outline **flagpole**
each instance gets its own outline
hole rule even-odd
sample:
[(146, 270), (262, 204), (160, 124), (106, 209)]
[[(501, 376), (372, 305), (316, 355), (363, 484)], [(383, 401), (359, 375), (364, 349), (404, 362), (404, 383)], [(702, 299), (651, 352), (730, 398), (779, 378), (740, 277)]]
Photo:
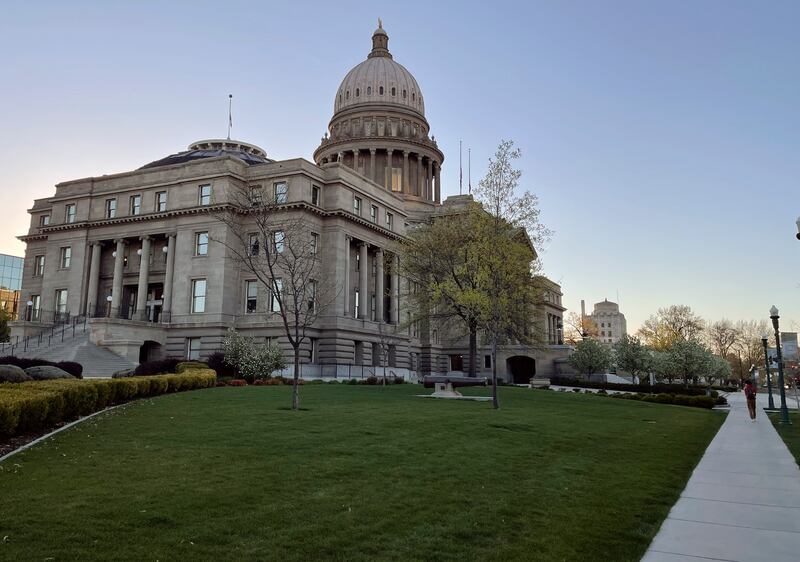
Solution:
[(231, 137), (230, 137), (232, 125), (232, 94), (229, 94), (229, 118), (228, 129), (227, 140), (230, 140)]
[(469, 194), (471, 194), (471, 148), (468, 148), (468, 186)]
[(463, 195), (463, 177), (462, 154), (462, 142), (460, 139), (459, 144), (459, 195)]

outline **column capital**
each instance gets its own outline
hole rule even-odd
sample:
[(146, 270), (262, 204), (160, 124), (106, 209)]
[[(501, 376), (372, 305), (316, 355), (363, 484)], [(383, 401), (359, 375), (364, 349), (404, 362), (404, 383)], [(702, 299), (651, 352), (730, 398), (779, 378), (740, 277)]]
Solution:
[(403, 150), (402, 152), (405, 159), (407, 159), (410, 153), (411, 152), (407, 150)]
[(142, 241), (152, 240), (153, 237), (150, 235), (143, 235), (138, 238)]
[(376, 255), (382, 256), (384, 252), (383, 248), (379, 247), (376, 247)]
[(369, 151), (371, 155), (375, 155), (377, 151), (377, 149), (375, 148), (369, 148)]

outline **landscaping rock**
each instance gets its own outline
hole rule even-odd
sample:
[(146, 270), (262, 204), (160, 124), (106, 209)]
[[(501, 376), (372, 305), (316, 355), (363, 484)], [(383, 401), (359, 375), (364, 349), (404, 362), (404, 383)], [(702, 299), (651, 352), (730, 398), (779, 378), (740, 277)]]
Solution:
[(35, 366), (25, 369), (26, 374), (35, 380), (69, 379), (74, 379), (74, 377), (65, 371), (57, 367), (51, 366)]
[(125, 378), (129, 377), (134, 376), (134, 374), (135, 368), (128, 368), (130, 369), (125, 369), (117, 371), (112, 374), (112, 378)]
[(0, 365), (0, 382), (7, 382), (14, 383), (32, 380), (21, 367), (13, 365)]

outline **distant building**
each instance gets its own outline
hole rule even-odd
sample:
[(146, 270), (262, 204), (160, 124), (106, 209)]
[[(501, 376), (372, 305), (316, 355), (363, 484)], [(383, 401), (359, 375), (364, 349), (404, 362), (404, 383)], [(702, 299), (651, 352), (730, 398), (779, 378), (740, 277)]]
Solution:
[(603, 343), (612, 345), (618, 341), (625, 335), (627, 335), (627, 328), (625, 316), (619, 311), (619, 304), (606, 300), (596, 303), (592, 313), (588, 317), (597, 327), (597, 339)]
[(19, 300), (22, 278), (23, 258), (4, 254), (0, 254), (0, 307), (11, 314), (12, 319), (17, 319), (19, 308)]

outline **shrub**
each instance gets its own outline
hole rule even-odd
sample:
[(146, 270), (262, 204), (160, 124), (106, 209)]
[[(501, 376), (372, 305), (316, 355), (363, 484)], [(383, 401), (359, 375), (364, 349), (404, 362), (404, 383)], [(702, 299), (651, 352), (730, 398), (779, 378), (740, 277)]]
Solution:
[(225, 362), (225, 354), (219, 351), (211, 354), (208, 358), (208, 368), (213, 369), (216, 373), (218, 378), (222, 377), (241, 378), (238, 368), (234, 365), (230, 365)]
[(285, 362), (282, 351), (277, 345), (257, 343), (254, 338), (242, 335), (230, 328), (223, 342), (224, 352), (224, 362), (238, 370), (242, 378), (251, 383), (256, 379), (270, 377), (273, 372), (285, 369)]
[(181, 362), (176, 365), (174, 372), (178, 374), (182, 374), (188, 371), (198, 369), (205, 369), (209, 366), (205, 363), (197, 361), (187, 361), (185, 362)]
[(25, 369), (30, 367), (47, 366), (57, 367), (68, 373), (76, 378), (82, 378), (83, 367), (79, 363), (66, 361), (67, 362), (54, 362), (43, 359), (35, 358), (20, 358), (13, 356), (0, 357), (0, 365), (13, 365)]
[(45, 380), (64, 379), (74, 379), (74, 377), (65, 371), (57, 367), (49, 365), (42, 365), (40, 366), (32, 366), (25, 369), (25, 373), (33, 379), (37, 381)]
[(233, 379), (235, 380), (231, 380), (228, 384), (228, 386), (237, 387), (247, 386), (247, 382), (245, 380), (241, 379)]
[(82, 376), (83, 368), (81, 364), (76, 362), (68, 361), (62, 361), (55, 364), (55, 366), (65, 371), (74, 377), (80, 379), (84, 378)]
[[(644, 384), (631, 384), (615, 383), (597, 382), (561, 376), (555, 376), (550, 378), (551, 385), (567, 386), (583, 388), (614, 390), (629, 392), (651, 393), (655, 394), (664, 393), (687, 395), (706, 395), (707, 386), (685, 386), (681, 384), (670, 384), (658, 383), (654, 385)], [(719, 393), (715, 390), (711, 390), (711, 396), (716, 398)]]
[(360, 384), (359, 383), (358, 379), (352, 378), (347, 381), (347, 384), (354, 385)]
[(177, 365), (183, 362), (179, 359), (171, 358), (151, 361), (145, 361), (135, 368), (132, 376), (145, 376), (165, 374), (175, 373)]
[(215, 387), (225, 387), (229, 385), (226, 382), (217, 380)]
[(365, 379), (364, 384), (371, 385), (376, 385), (379, 383), (379, 379), (376, 376), (372, 375)]
[(395, 375), (393, 383), (396, 384), (404, 384), (405, 382), (405, 381), (402, 377), (396, 376)]

